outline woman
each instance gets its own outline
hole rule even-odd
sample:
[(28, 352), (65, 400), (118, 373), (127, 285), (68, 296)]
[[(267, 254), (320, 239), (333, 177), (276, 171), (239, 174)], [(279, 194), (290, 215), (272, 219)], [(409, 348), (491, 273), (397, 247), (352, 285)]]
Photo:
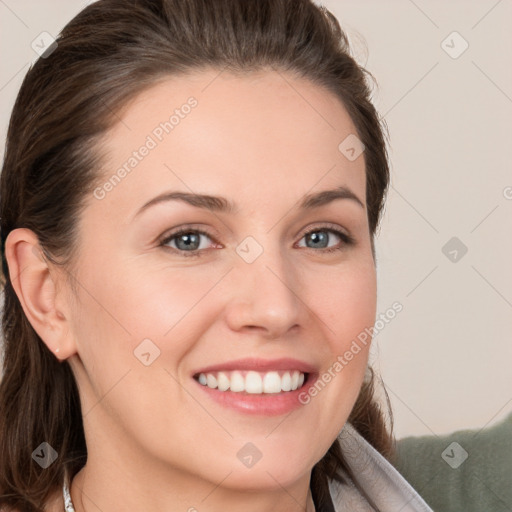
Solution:
[(99, 0), (73, 19), (27, 74), (13, 109), (1, 179), (1, 231), (4, 250), (4, 369), (0, 392), (0, 504), (8, 510), (76, 510), (256, 511), (431, 510), (388, 462), (394, 441), (373, 394), (373, 372), (368, 368), (369, 332), (377, 314), (374, 239), (389, 179), (383, 127), (371, 102), (365, 71), (350, 57), (347, 40), (333, 15), (308, 0), (165, 0), (153, 1)]

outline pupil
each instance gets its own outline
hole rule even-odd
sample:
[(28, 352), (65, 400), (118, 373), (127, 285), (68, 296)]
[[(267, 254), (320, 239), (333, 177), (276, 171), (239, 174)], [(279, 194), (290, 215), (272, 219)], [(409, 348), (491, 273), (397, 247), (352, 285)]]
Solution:
[(323, 232), (317, 232), (310, 234), (310, 238), (315, 244), (319, 243), (322, 244), (322, 242), (327, 242), (327, 234)]
[(189, 233), (187, 234), (182, 234), (178, 239), (178, 244), (179, 246), (179, 242), (183, 241), (183, 244), (185, 248), (189, 248), (193, 245), (195, 249), (198, 242), (198, 236), (194, 234)]

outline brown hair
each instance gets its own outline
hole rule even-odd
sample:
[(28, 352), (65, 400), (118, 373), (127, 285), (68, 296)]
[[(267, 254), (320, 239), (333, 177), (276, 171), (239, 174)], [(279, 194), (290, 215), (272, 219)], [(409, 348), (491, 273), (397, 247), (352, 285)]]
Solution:
[[(97, 146), (105, 132), (118, 121), (117, 113), (135, 96), (163, 78), (206, 68), (242, 73), (270, 68), (293, 73), (325, 88), (340, 98), (349, 113), (365, 149), (367, 208), (372, 245), (390, 179), (383, 124), (370, 100), (371, 92), (367, 78), (374, 78), (351, 57), (348, 40), (335, 17), (326, 9), (309, 0), (101, 0), (88, 6), (64, 27), (56, 42), (58, 46), (44, 55), (28, 71), (15, 102), (8, 130), (5, 157), (0, 180), (0, 212), (4, 305), (2, 324), (4, 343), (3, 375), (0, 389), (0, 505), (27, 511), (40, 511), (52, 493), (61, 488), (66, 467), (72, 478), (86, 462), (87, 455), (78, 390), (68, 362), (59, 362), (40, 339), (26, 317), (11, 282), (2, 247), (10, 231), (21, 226), (33, 230), (47, 259), (69, 271), (76, 255), (77, 224), (85, 199), (98, 182), (101, 157)], [(386, 418), (374, 396), (374, 374), (363, 385), (348, 421), (378, 450), (387, 457), (392, 451), (391, 417)], [(311, 483), (319, 497), (325, 496), (327, 477), (342, 480), (341, 469), (350, 474), (337, 440), (314, 468)], [(43, 442), (47, 442), (58, 451), (58, 459), (43, 471), (30, 455)]]

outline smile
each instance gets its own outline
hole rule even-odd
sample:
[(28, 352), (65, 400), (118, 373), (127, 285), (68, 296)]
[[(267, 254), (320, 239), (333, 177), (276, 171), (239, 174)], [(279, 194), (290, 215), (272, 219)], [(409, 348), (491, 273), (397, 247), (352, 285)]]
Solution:
[(304, 404), (298, 399), (305, 386), (310, 386), (318, 379), (319, 370), (317, 365), (294, 358), (287, 358), (263, 359), (254, 357), (221, 362), (195, 369), (191, 374), (202, 396), (226, 409), (245, 415), (249, 414), (264, 417), (288, 414), (297, 409), (304, 408)]
[(294, 391), (303, 386), (304, 383), (307, 378), (307, 374), (298, 370), (286, 371), (272, 371), (262, 372), (252, 371), (237, 370), (233, 371), (224, 371), (201, 373), (194, 377), (202, 385), (222, 392), (229, 391), (237, 393), (260, 394), (273, 394)]

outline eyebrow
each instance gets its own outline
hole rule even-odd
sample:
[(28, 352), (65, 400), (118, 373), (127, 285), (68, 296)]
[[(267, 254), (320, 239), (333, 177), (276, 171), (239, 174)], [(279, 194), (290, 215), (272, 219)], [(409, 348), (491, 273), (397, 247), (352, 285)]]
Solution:
[[(238, 211), (235, 204), (222, 196), (216, 196), (200, 194), (181, 192), (166, 192), (159, 195), (144, 204), (137, 212), (135, 217), (154, 205), (169, 201), (176, 200), (185, 202), (193, 206), (214, 212), (231, 213)], [(308, 194), (303, 197), (299, 205), (299, 209), (309, 210), (320, 207), (339, 199), (347, 199), (356, 202), (364, 209), (365, 207), (363, 203), (353, 191), (343, 185), (335, 189)]]

